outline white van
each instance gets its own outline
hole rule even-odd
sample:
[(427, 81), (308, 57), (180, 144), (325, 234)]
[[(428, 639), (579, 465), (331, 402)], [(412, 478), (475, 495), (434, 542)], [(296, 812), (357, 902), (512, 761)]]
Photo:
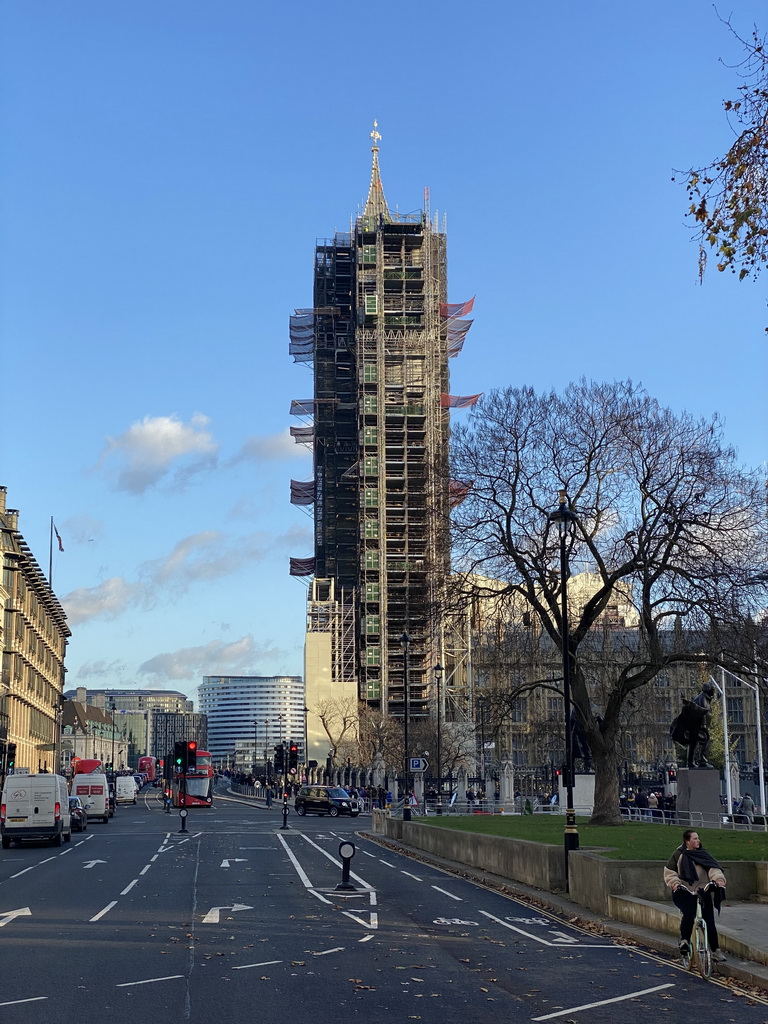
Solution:
[(109, 788), (106, 776), (102, 774), (82, 774), (74, 776), (71, 788), (71, 795), (78, 796), (86, 809), (89, 821), (93, 818), (101, 818), (104, 823), (108, 823), (110, 815)]
[(125, 803), (131, 803), (136, 804), (137, 800), (137, 788), (135, 780), (133, 776), (118, 776), (116, 779), (116, 801), (118, 804)]
[(0, 803), (0, 828), (3, 849), (8, 849), (13, 841), (49, 839), (56, 845), (71, 841), (71, 829), (67, 783), (62, 776), (52, 774), (22, 775), (7, 776)]

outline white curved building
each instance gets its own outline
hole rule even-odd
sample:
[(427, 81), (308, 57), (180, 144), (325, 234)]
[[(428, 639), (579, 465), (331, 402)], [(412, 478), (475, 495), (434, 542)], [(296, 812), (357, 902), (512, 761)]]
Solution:
[(198, 709), (208, 717), (208, 746), (215, 765), (246, 767), (273, 759), (275, 746), (282, 742), (294, 741), (298, 746), (298, 762), (305, 763), (305, 681), (298, 676), (205, 676), (199, 688)]

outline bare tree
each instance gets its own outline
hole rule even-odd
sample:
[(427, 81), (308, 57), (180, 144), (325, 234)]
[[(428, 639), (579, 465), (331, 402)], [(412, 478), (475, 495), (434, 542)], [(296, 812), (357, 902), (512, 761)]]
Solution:
[(322, 724), (329, 741), (331, 762), (336, 766), (341, 748), (357, 740), (358, 718), (358, 707), (356, 698), (332, 698), (321, 701), (310, 710), (316, 714)]
[[(713, 622), (729, 622), (766, 598), (766, 521), (762, 480), (737, 465), (734, 451), (723, 442), (719, 419), (701, 420), (663, 408), (632, 382), (599, 384), (582, 381), (563, 392), (538, 395), (530, 389), (495, 390), (476, 407), (468, 423), (453, 432), (453, 477), (474, 482), (464, 501), (454, 509), (452, 518), (457, 578), (465, 600), (508, 601), (514, 615), (524, 606), (556, 649), (562, 652), (561, 587), (558, 533), (550, 518), (562, 488), (576, 519), (566, 541), (570, 566), (589, 573), (593, 586), (580, 601), (572, 601), (567, 647), (571, 671), (573, 707), (591, 749), (596, 773), (594, 824), (620, 824), (616, 767), (624, 702), (672, 664), (713, 662), (723, 655), (709, 648)], [(635, 628), (612, 672), (596, 690), (589, 685), (589, 634), (603, 627), (607, 611), (620, 604), (633, 610)]]
[(768, 259), (768, 57), (765, 38), (754, 29), (750, 39), (744, 39), (736, 32), (729, 19), (724, 22), (743, 48), (744, 56), (737, 69), (743, 83), (738, 89), (739, 99), (724, 101), (724, 108), (735, 139), (724, 155), (706, 166), (689, 170), (682, 175), (690, 202), (689, 215), (693, 220), (695, 237), (699, 245), (699, 270), (702, 277), (706, 268), (708, 251), (715, 251), (718, 271), (738, 272), (739, 279), (757, 275)]

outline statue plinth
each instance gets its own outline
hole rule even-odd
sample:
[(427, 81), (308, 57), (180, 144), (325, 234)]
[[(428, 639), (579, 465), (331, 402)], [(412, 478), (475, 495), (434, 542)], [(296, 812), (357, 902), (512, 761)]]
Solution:
[[(718, 816), (724, 813), (720, 798), (720, 773), (715, 769), (680, 768), (678, 772), (677, 781), (677, 796), (676, 809), (679, 814), (689, 812), (696, 812)], [(687, 823), (681, 820), (681, 824)]]

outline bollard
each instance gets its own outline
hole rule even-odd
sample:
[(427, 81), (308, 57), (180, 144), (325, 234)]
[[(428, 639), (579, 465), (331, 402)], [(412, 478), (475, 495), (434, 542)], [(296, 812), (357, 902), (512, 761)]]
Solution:
[(280, 830), (286, 830), (290, 828), (288, 824), (289, 807), (288, 804), (288, 793), (284, 791), (283, 798), (283, 805), (282, 809), (283, 823)]
[(181, 808), (179, 812), (179, 816), (181, 820), (181, 827), (179, 831), (181, 833), (187, 833), (188, 831), (186, 827), (186, 820), (188, 813), (187, 808)]
[(355, 890), (356, 888), (350, 881), (350, 867), (351, 861), (355, 854), (355, 847), (353, 843), (349, 841), (342, 841), (339, 846), (339, 855), (342, 860), (342, 882), (335, 887), (336, 890)]

